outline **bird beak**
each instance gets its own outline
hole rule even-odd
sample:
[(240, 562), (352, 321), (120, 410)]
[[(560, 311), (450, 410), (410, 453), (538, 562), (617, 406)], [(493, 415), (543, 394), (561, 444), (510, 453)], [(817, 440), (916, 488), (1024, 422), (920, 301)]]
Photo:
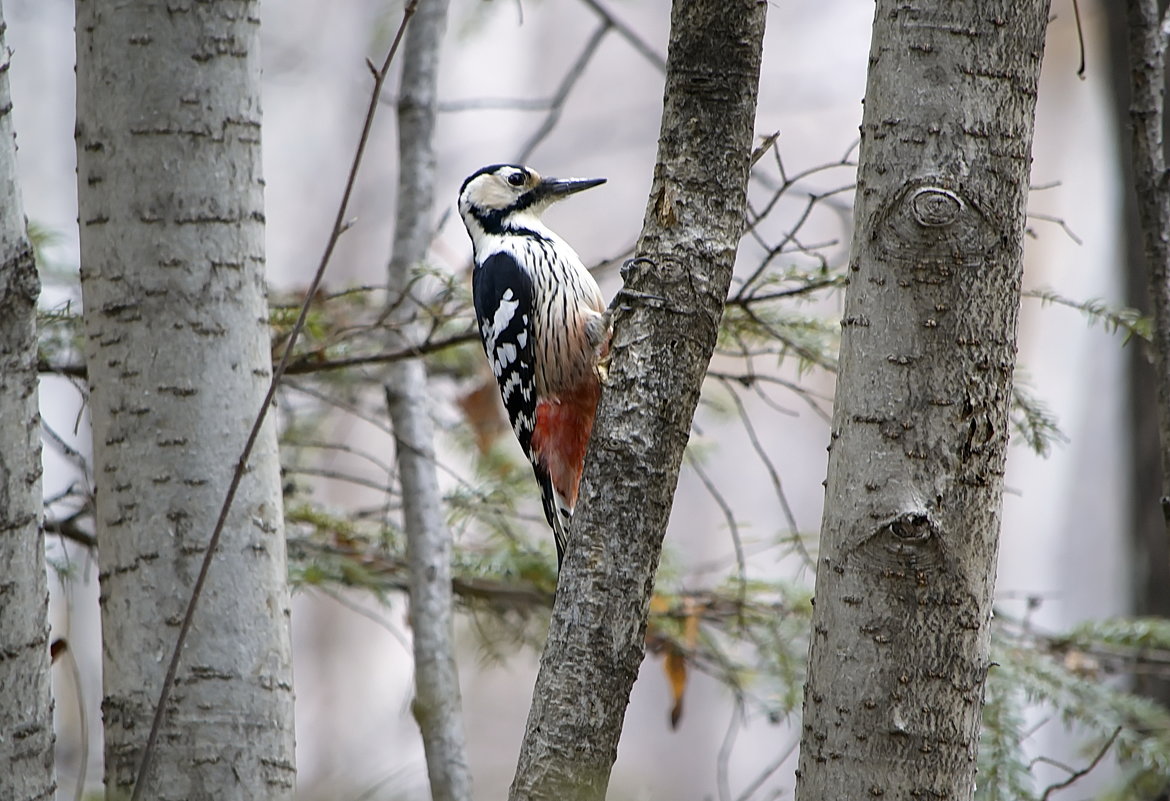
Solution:
[(541, 199), (551, 203), (583, 190), (605, 183), (607, 179), (603, 178), (593, 179), (567, 179), (545, 178), (536, 186), (536, 192)]

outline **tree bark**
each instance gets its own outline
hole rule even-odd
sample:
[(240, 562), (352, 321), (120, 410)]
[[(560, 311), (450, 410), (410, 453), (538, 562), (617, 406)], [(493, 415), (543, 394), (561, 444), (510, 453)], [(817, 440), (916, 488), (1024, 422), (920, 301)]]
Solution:
[[(264, 276), (264, 223), (260, 141), (258, 4), (252, 0), (105, 3), (81, 0), (77, 4), (77, 147), (84, 320), (93, 435), (102, 619), (106, 797), (123, 799), (131, 790), (167, 665), (203, 555), (237, 461), (271, 377)], [(144, 779), (144, 799), (291, 799), (294, 787), (293, 722), (289, 611), (278, 456), (274, 427), (268, 424), (257, 443), (225, 529), (184, 654), (151, 771)]]
[[(1128, 396), (1128, 442), (1132, 499), (1129, 523), (1133, 547), (1133, 602), (1136, 615), (1170, 616), (1170, 536), (1162, 509), (1162, 442), (1170, 440), (1159, 431), (1159, 416), (1153, 364), (1146, 343), (1135, 342), (1127, 350)], [(1104, 3), (1103, 9), (1108, 29), (1110, 71), (1115, 124), (1117, 131), (1117, 167), (1122, 180), (1122, 201), (1116, 215), (1124, 242), (1124, 278), (1126, 303), (1150, 315), (1150, 276), (1146, 264), (1141, 222), (1139, 222), (1130, 116), (1131, 72), (1128, 43), (1130, 34), (1125, 4)], [(1156, 675), (1139, 675), (1134, 678), (1137, 691), (1170, 705), (1170, 681)]]
[(25, 222), (16, 171), (16, 151), (8, 76), (11, 54), (6, 45), (3, 10), (0, 6), (0, 567), (0, 703), (0, 798), (27, 801), (53, 798), (56, 788), (53, 760), (53, 707), (50, 693), (48, 599), (42, 520), (40, 419), (38, 405), (36, 306), (40, 285)]
[(1170, 539), (1170, 175), (1167, 170), (1164, 136), (1165, 127), (1164, 98), (1166, 82), (1166, 41), (1157, 0), (1126, 0), (1129, 71), (1132, 176), (1136, 190), (1138, 217), (1153, 320), (1151, 349), (1160, 447), (1162, 528), (1164, 540), (1160, 550), (1163, 554)]
[(623, 271), (626, 285), (615, 300), (615, 327), (608, 375), (595, 424), (567, 551), (510, 799), (604, 799), (630, 694), (643, 656), (647, 611), (680, 466), (704, 374), (712, 354), (744, 222), (745, 196), (757, 95), (766, 4), (755, 0), (678, 0), (673, 4), (664, 105), (657, 163), (637, 256)]
[(983, 685), (989, 667), (989, 635), (1020, 289), (1025, 211), (1036, 93), (1048, 11), (1048, 0), (977, 0), (909, 6), (894, 0), (877, 0), (863, 121), (853, 246), (846, 299), (804, 710), (797, 798), (803, 801), (873, 798), (970, 800), (973, 793)]
[[(416, 688), (412, 709), (422, 735), (433, 801), (470, 801), (471, 782), (462, 723), (461, 698), (453, 645), (453, 605), (451, 575), (452, 536), (445, 523), (435, 464), (434, 432), (425, 366), (420, 359), (407, 359), (390, 365), (385, 392), (396, 441), (396, 458), (403, 495), (403, 526), (406, 536), (410, 582), (409, 591)], [(448, 0), (422, 0), (407, 30), (398, 106), (399, 172), (393, 253), (388, 272), (390, 338), (392, 348), (407, 347), (421, 336), (415, 324), (417, 305), (410, 293), (414, 270), (425, 260), (431, 240), (436, 160), (433, 147), (440, 51), (447, 15)]]

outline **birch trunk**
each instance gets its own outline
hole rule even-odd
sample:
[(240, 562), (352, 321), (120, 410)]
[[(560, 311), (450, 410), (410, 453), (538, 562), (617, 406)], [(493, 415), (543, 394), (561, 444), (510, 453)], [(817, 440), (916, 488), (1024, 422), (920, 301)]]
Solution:
[(53, 765), (53, 707), (50, 693), (48, 599), (42, 519), (40, 423), (37, 386), (36, 304), (40, 287), (32, 250), (26, 236), (26, 225), (17, 181), (16, 152), (8, 77), (11, 55), (6, 44), (3, 11), (0, 7), (0, 722), (0, 798), (27, 801), (53, 798), (56, 789)]
[[(260, 144), (258, 5), (254, 0), (106, 3), (82, 0), (77, 3), (77, 147), (83, 300), (94, 451), (102, 617), (106, 788), (110, 800), (128, 795), (140, 762), (163, 676), (221, 502), (271, 375), (264, 276), (264, 223)], [(150, 773), (145, 777), (142, 798), (185, 800), (292, 798), (294, 783), (291, 664), (283, 519), (275, 431), (269, 424), (260, 436), (221, 541), (184, 653)]]
[[(471, 777), (466, 755), (458, 674), (454, 656), (451, 569), (452, 536), (445, 522), (435, 463), (434, 434), (425, 365), (420, 359), (408, 359), (389, 365), (386, 392), (396, 443), (396, 456), (403, 497), (403, 519), (410, 575), (409, 592), (416, 689), (412, 709), (422, 735), (432, 801), (471, 801)], [(406, 348), (416, 340), (416, 304), (410, 295), (413, 271), (426, 259), (433, 230), (432, 215), (435, 179), (434, 133), (440, 49), (447, 18), (447, 0), (421, 0), (406, 32), (398, 107), (399, 173), (393, 254), (388, 271), (391, 348)]]
[(895, 0), (878, 0), (863, 121), (850, 279), (846, 295), (803, 723), (797, 798), (806, 801), (872, 798), (972, 798), (984, 681), (989, 668), (989, 629), (996, 560), (1022, 264), (1022, 245), (1037, 83), (1047, 21), (1048, 0), (973, 0), (910, 6)]
[(560, 576), (549, 632), (510, 798), (581, 801), (604, 798), (633, 684), (643, 657), (647, 611), (683, 454), (702, 383), (714, 347), (744, 222), (745, 195), (756, 107), (766, 4), (755, 0), (678, 0), (673, 4), (665, 94), (657, 165), (636, 259), (622, 272), (627, 286), (617, 296), (611, 364), (593, 431), (567, 553)]

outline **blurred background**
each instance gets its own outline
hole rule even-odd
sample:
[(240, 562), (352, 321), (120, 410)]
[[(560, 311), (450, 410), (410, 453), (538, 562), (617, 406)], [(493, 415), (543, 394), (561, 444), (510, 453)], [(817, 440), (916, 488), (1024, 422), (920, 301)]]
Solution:
[[(655, 160), (669, 19), (667, 0), (453, 0), (442, 61), (438, 198), (431, 267), (467, 282), (470, 245), (453, 206), (462, 178), (485, 164), (522, 160), (546, 175), (608, 178), (607, 184), (550, 210), (546, 220), (598, 271), (607, 299), (620, 285), (616, 267), (639, 233)], [(1151, 608), (1151, 556), (1140, 548), (1141, 509), (1156, 511), (1157, 478), (1139, 460), (1156, 434), (1143, 433), (1129, 385), (1141, 351), (1073, 309), (1024, 298), (1018, 362), (1027, 390), (1050, 411), (1061, 431), (1045, 457), (1019, 442), (1010, 450), (998, 585), (1001, 608), (1050, 631), (1087, 619)], [(275, 298), (305, 286), (326, 242), (372, 85), (366, 58), (379, 62), (401, 16), (401, 3), (378, 0), (271, 0), (262, 6), (268, 270)], [(684, 466), (666, 544), (666, 567), (677, 587), (708, 587), (736, 564), (729, 510), (753, 577), (812, 582), (812, 574), (774, 541), (817, 532), (820, 520), (832, 377), (807, 353), (803, 371), (795, 359), (760, 367), (803, 390), (741, 394), (750, 430), (724, 394), (706, 396), (695, 427), (702, 467)], [(421, 744), (410, 710), (412, 665), (402, 596), (304, 586), (293, 598), (299, 783), (304, 799), (422, 798), (427, 792)], [(1118, 140), (1115, 54), (1109, 48), (1112, 12), (1105, 1), (1081, 0), (1085, 70), (1071, 2), (1057, 0), (1048, 34), (1036, 128), (1025, 289), (1050, 289), (1066, 298), (1127, 304), (1126, 235)], [(770, 3), (756, 132), (777, 133), (778, 161), (750, 189), (756, 209), (774, 197), (777, 180), (806, 171), (740, 253), (740, 278), (758, 267), (766, 249), (799, 223), (804, 264), (830, 269), (845, 261), (851, 224), (849, 209), (873, 6), (851, 0)], [(611, 798), (699, 799), (736, 796), (766, 772), (768, 791), (786, 797), (792, 790), (796, 735), (786, 718), (738, 708), (725, 684), (699, 673), (690, 677), (679, 726), (670, 727), (671, 698), (661, 659), (649, 656), (634, 690), (612, 783)], [(73, 4), (65, 0), (5, 0), (22, 188), (29, 221), (48, 236), (44, 308), (78, 303), (73, 70)], [(76, 663), (54, 668), (61, 798), (70, 797), (81, 776), (89, 788), (100, 787), (100, 650), (96, 564), (85, 549), (50, 536), (53, 634), (68, 637)], [(471, 762), (479, 798), (503, 798), (513, 774), (539, 652), (513, 643), (487, 648), (492, 632), (463, 619), (459, 658)], [(396, 152), (392, 78), (355, 193), (353, 227), (343, 236), (326, 281), (329, 290), (384, 284), (393, 224)], [(44, 419), (61, 441), (45, 447), (45, 494), (51, 498), (82, 482), (88, 436), (81, 392), (65, 377), (45, 377), (41, 397)], [(382, 503), (379, 490), (343, 477), (375, 469), (349, 452), (322, 455), (308, 493), (339, 516)], [(467, 387), (441, 376), (433, 384), (449, 484), (475, 480), (458, 400)], [(392, 462), (392, 438), (358, 416), (324, 423), (327, 438)], [(1059, 726), (1039, 726), (1030, 747), (1040, 754), (1069, 755), (1075, 747)], [(809, 318), (836, 314), (841, 296), (831, 293), (791, 311)], [(523, 530), (545, 549), (552, 540), (531, 503)]]

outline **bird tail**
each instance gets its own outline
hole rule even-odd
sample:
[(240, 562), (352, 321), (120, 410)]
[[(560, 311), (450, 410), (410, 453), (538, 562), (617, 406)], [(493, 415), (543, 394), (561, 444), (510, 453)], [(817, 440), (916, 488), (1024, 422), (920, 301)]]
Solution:
[(547, 522), (553, 531), (558, 557), (558, 571), (562, 563), (568, 542), (568, 535), (573, 509), (564, 497), (554, 486), (549, 472), (537, 463), (533, 467), (541, 492), (543, 509)]

